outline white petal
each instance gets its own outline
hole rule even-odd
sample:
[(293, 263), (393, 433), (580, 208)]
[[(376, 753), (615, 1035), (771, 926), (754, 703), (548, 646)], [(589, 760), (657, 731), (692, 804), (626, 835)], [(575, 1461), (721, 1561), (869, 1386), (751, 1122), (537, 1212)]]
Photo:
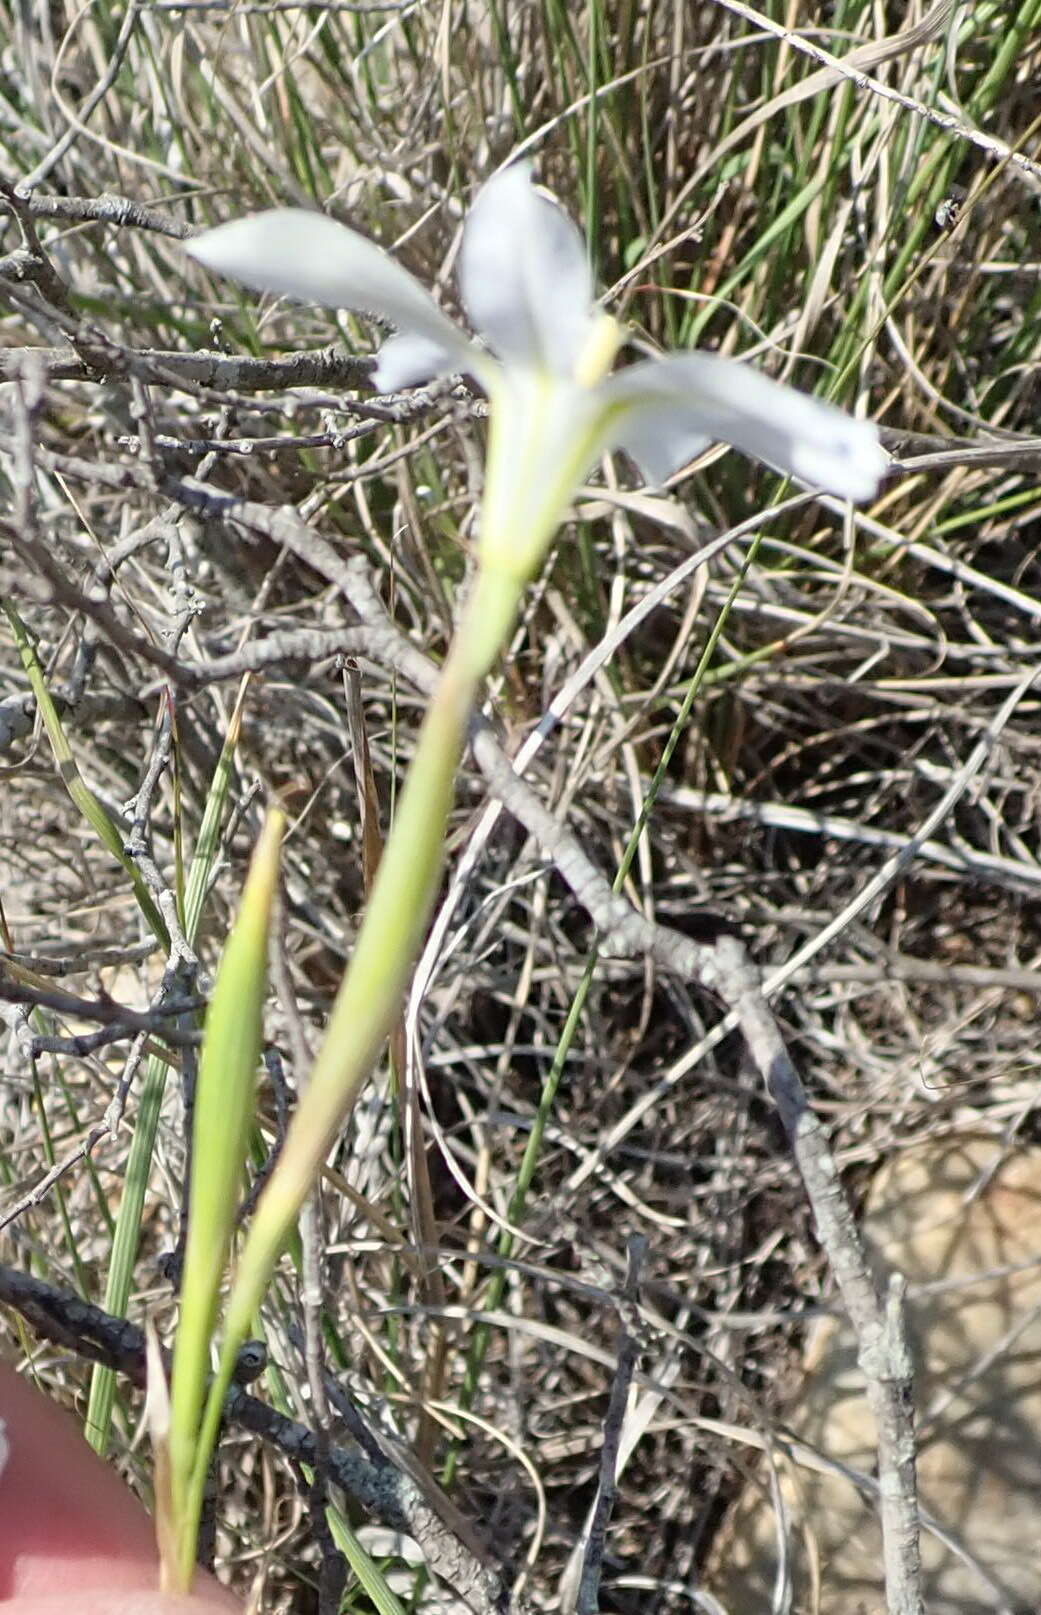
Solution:
[(388, 393), (427, 382), (460, 370), (459, 356), (447, 352), (443, 346), (424, 337), (407, 333), (389, 338), (379, 350), (372, 380), (377, 391)]
[(449, 368), (465, 368), (471, 346), (415, 278), (372, 242), (323, 215), (302, 210), (278, 209), (237, 220), (206, 232), (185, 243), (185, 250), (209, 269), (238, 280), (255, 289), (364, 313), (421, 337), (452, 359)]
[(560, 206), (533, 186), (530, 165), (523, 161), (507, 168), (484, 184), (467, 216), (460, 259), (459, 276), (463, 299), (472, 323), (499, 355), (507, 361), (550, 369), (562, 375), (571, 374), (586, 342), (592, 318), (592, 284), (585, 247), (579, 232)]
[(622, 447), (634, 443), (634, 456), (659, 478), (678, 468), (710, 440), (722, 440), (804, 482), (845, 498), (860, 500), (873, 496), (889, 462), (872, 424), (855, 420), (838, 409), (770, 379), (746, 365), (714, 355), (697, 353), (640, 363), (603, 382), (600, 395), (611, 404), (624, 404), (611, 438)]
[(648, 487), (662, 487), (672, 473), (698, 456), (710, 445), (712, 439), (690, 428), (680, 411), (657, 402), (644, 408), (637, 407), (623, 417), (623, 424), (614, 441), (636, 462)]

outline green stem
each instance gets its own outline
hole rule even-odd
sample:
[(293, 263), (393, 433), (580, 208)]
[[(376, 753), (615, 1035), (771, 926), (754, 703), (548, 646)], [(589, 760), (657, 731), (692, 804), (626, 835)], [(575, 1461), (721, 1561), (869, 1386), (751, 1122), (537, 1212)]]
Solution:
[(442, 866), (445, 827), (453, 799), (455, 776), (477, 687), (489, 669), (514, 618), (522, 583), (496, 570), (480, 570), (424, 721), (354, 951), (335, 1003), (322, 1046), (286, 1138), (279, 1162), (259, 1202), (243, 1249), (229, 1302), (220, 1362), (203, 1417), (188, 1506), (197, 1518), (207, 1467), (238, 1347), (246, 1338), (270, 1276), (318, 1170), (374, 1066), (399, 1011), (411, 970), (433, 906)]

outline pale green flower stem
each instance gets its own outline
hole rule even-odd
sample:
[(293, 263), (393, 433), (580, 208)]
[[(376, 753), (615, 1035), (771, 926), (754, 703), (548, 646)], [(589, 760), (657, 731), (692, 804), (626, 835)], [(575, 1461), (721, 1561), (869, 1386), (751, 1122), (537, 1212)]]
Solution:
[(524, 579), (484, 566), (478, 572), (423, 724), (352, 957), (334, 1005), (324, 1040), (287, 1135), (279, 1161), (259, 1201), (240, 1258), (228, 1305), (219, 1365), (202, 1420), (193, 1476), (193, 1497), (199, 1498), (238, 1348), (248, 1336), (271, 1273), (325, 1157), (372, 1070), (399, 1012), (408, 978), (430, 916), (442, 867), (445, 828), (453, 797), (455, 778), (477, 689), (490, 668), (514, 620)]

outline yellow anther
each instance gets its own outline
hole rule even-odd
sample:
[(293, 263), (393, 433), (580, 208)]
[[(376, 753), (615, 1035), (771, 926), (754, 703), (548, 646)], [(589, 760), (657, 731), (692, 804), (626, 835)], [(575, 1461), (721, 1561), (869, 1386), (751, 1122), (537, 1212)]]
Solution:
[(601, 312), (590, 323), (589, 332), (575, 365), (574, 378), (579, 385), (589, 387), (595, 386), (609, 371), (616, 355), (625, 338), (625, 330), (611, 315)]

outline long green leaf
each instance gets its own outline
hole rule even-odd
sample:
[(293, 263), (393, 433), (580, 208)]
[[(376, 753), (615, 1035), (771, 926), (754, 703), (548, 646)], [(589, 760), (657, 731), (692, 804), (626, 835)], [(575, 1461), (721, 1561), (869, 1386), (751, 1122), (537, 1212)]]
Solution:
[(222, 1277), (233, 1234), (254, 1107), (257, 1070), (260, 1058), (269, 923), (276, 885), (284, 815), (271, 811), (255, 850), (237, 918), (224, 949), (207, 1016), (196, 1091), (188, 1229), (171, 1392), (170, 1465), (173, 1522), (161, 1522), (160, 1544), (175, 1538), (179, 1547), (175, 1564), (165, 1555), (162, 1580), (169, 1591), (188, 1591), (192, 1575), (203, 1487), (194, 1485), (200, 1416), (209, 1377), (210, 1345), (216, 1323)]
[[(126, 1316), (140, 1234), (140, 1226), (162, 1101), (169, 1067), (164, 1060), (153, 1056), (146, 1066), (114, 1235), (103, 1304), (110, 1315)], [(244, 680), (230, 722), (220, 757), (210, 785), (187, 882), (183, 928), (187, 941), (194, 946), (220, 842), (220, 835), (249, 680)], [(86, 1439), (101, 1453), (107, 1452), (116, 1382), (113, 1369), (97, 1364), (92, 1373), (85, 1427)]]

